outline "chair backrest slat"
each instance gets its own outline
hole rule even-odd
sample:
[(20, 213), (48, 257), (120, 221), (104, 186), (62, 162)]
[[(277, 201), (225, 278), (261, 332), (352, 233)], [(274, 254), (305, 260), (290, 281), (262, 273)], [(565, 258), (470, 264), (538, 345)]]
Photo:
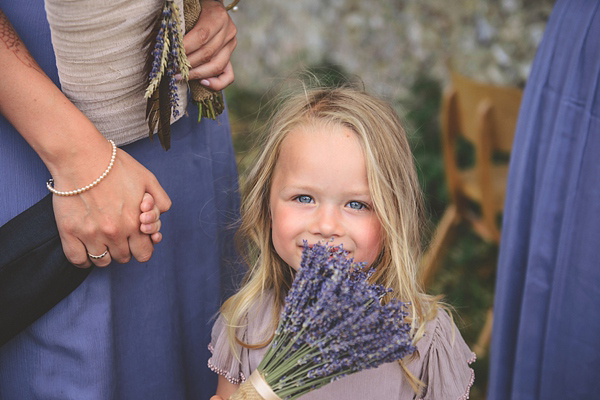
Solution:
[(457, 92), (460, 130), (461, 134), (470, 141), (475, 142), (477, 133), (477, 114), (480, 104), (487, 99), (492, 104), (492, 133), (491, 142), (494, 149), (507, 153), (511, 150), (516, 126), (518, 113), (522, 96), (522, 90), (516, 87), (500, 86), (476, 82), (453, 71), (452, 76), (452, 85)]

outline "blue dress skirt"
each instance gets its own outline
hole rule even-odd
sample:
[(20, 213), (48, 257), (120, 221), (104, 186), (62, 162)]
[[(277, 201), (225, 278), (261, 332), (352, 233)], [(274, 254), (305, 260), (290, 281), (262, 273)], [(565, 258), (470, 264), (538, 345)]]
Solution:
[(596, 0), (557, 0), (536, 56), (524, 94), (512, 153), (496, 284), (494, 329), (492, 337), (489, 400), (526, 399), (584, 399), (598, 398), (600, 391), (600, 78), (600, 3)]
[[(93, 270), (84, 283), (43, 317), (0, 349), (0, 400), (43, 399), (171, 399), (208, 399), (216, 390), (216, 375), (207, 368), (211, 327), (224, 289), (230, 283), (226, 260), (233, 260), (231, 222), (237, 218), (239, 205), (236, 168), (227, 113), (222, 114), (217, 121), (204, 120), (198, 125), (196, 107), (190, 106), (189, 117), (184, 117), (172, 126), (172, 147), (167, 153), (162, 149), (158, 140), (144, 139), (124, 147), (126, 151), (154, 173), (173, 201), (172, 209), (162, 216), (164, 240), (156, 247), (152, 259), (146, 263), (113, 264), (107, 268)], [(50, 174), (35, 153), (5, 119), (0, 116), (0, 225), (47, 195), (45, 183)], [(59, 84), (43, 0), (0, 0), (0, 6), (34, 57), (49, 76)]]

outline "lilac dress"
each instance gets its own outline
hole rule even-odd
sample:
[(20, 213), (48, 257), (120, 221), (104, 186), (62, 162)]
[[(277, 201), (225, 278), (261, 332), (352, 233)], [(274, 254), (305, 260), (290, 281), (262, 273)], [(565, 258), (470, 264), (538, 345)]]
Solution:
[[(41, 399), (84, 399), (88, 400), (127, 399), (161, 400), (208, 399), (215, 390), (217, 377), (206, 367), (211, 320), (217, 311), (223, 288), (227, 286), (225, 260), (231, 252), (231, 233), (225, 229), (238, 212), (237, 174), (227, 113), (221, 115), (217, 121), (204, 120), (198, 125), (196, 109), (192, 104), (188, 109), (189, 116), (182, 118), (172, 126), (172, 148), (166, 153), (157, 140), (141, 139), (123, 148), (153, 173), (173, 200), (172, 209), (161, 217), (164, 240), (156, 248), (152, 259), (146, 263), (113, 264), (107, 268), (93, 270), (80, 287), (26, 330), (0, 348), (0, 400)], [(50, 174), (39, 158), (7, 120), (0, 116), (0, 225), (48, 194), (44, 184)], [(46, 74), (58, 85), (58, 79), (43, 0), (0, 0), (0, 7)]]
[[(343, 378), (301, 397), (306, 400), (357, 399), (386, 399), (461, 400), (468, 399), (470, 389), (474, 380), (474, 372), (469, 366), (475, 359), (475, 355), (467, 346), (448, 314), (440, 310), (437, 317), (426, 325), (426, 332), (422, 339), (418, 341), (415, 356), (407, 363), (407, 367), (413, 375), (423, 382), (426, 386), (420, 393), (415, 394), (398, 363), (384, 364), (375, 369), (365, 370)], [(246, 380), (257, 367), (266, 352), (266, 347), (254, 350), (241, 347), (241, 355), (239, 359), (235, 357), (231, 350), (223, 317), (219, 317), (213, 328), (210, 347), (213, 354), (208, 363), (209, 367), (218, 374), (223, 376), (231, 383), (238, 384)], [(269, 338), (272, 314), (272, 297), (267, 296), (263, 301), (251, 309), (248, 315), (248, 324), (239, 337), (249, 344), (263, 342)]]

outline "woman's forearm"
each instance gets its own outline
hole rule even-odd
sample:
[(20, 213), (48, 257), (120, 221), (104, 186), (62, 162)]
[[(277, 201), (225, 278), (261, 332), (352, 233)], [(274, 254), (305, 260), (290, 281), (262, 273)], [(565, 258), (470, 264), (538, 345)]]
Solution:
[[(47, 166), (54, 179), (54, 188), (62, 192), (84, 188), (102, 176), (102, 180), (91, 189), (74, 196), (54, 196), (53, 206), (64, 252), (70, 262), (81, 267), (89, 267), (92, 263), (87, 253), (104, 256), (93, 261), (96, 266), (106, 266), (112, 261), (127, 262), (132, 256), (143, 262), (149, 259), (154, 248), (149, 236), (140, 231), (140, 204), (145, 193), (151, 194), (160, 213), (170, 208), (170, 200), (152, 173), (120, 148), (111, 162), (112, 147), (92, 123), (61, 91), (44, 73), (30, 55), (4, 14), (0, 11), (0, 111), (32, 147)], [(109, 164), (111, 173), (103, 174)]]
[(53, 176), (68, 175), (70, 171), (78, 171), (85, 176), (79, 179), (87, 179), (86, 169), (90, 169), (89, 177), (104, 169), (106, 156), (110, 151), (110, 146), (94, 126), (66, 97), (36, 63), (4, 14), (0, 9), (0, 85), (0, 111), (32, 147), (48, 167)]

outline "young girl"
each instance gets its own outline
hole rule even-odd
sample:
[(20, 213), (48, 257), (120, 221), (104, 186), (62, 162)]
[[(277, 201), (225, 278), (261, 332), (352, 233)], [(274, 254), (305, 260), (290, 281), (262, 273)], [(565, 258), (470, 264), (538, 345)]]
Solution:
[(239, 236), (243, 241), (243, 254), (250, 268), (240, 291), (225, 302), (213, 329), (209, 367), (219, 375), (216, 399), (227, 399), (259, 364), (272, 337), (285, 296), (300, 265), (303, 243), (330, 242), (333, 246), (342, 245), (357, 262), (365, 262), (375, 269), (373, 280), (392, 289), (395, 297), (411, 304), (411, 324), (417, 351), (406, 359), (354, 374), (329, 384), (302, 397), (306, 399), (466, 399), (475, 376), (468, 365), (476, 359), (461, 337), (449, 316), (435, 299), (422, 292), (417, 282), (417, 269), (420, 253), (421, 195), (411, 154), (405, 133), (396, 114), (388, 104), (360, 90), (344, 88), (306, 90), (286, 100), (272, 118), (259, 156), (246, 181)]

